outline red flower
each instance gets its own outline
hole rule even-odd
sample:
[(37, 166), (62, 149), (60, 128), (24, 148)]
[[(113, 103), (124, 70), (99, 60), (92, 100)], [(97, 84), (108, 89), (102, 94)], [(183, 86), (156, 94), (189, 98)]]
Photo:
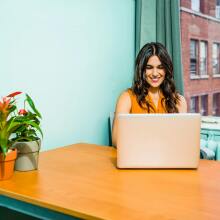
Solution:
[(20, 109), (18, 113), (20, 115), (26, 115), (28, 112), (24, 109)]
[(17, 92), (12, 93), (7, 96), (8, 97), (13, 97), (22, 93), (22, 92), (17, 91)]

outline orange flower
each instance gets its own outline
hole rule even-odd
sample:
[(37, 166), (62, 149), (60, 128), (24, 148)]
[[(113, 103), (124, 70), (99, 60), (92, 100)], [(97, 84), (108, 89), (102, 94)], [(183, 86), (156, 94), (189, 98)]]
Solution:
[(9, 108), (10, 110), (10, 104), (11, 98), (9, 97), (3, 97), (2, 101), (0, 101), (0, 112), (5, 113), (6, 113)]

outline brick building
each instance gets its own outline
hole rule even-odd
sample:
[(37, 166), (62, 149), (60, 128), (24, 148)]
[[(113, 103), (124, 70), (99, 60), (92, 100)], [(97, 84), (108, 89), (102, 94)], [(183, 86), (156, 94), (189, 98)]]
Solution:
[(180, 0), (181, 8), (181, 27), (182, 49), (182, 56), (184, 79), (184, 88), (189, 112), (199, 112), (203, 115), (211, 115), (220, 116), (220, 0)]

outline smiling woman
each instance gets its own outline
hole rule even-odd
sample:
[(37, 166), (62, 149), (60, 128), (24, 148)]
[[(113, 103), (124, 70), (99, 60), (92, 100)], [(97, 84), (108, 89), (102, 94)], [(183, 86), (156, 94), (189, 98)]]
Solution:
[[(134, 78), (132, 87), (123, 92), (118, 99), (115, 112), (116, 115), (119, 113), (183, 113), (187, 112), (187, 107), (186, 103), (185, 98), (178, 93), (176, 89), (174, 81), (173, 66), (171, 59), (165, 47), (160, 43), (153, 42), (145, 44), (140, 51), (136, 59)], [(117, 124), (117, 117), (115, 117), (113, 125), (113, 129), (112, 142), (114, 146), (116, 146)]]

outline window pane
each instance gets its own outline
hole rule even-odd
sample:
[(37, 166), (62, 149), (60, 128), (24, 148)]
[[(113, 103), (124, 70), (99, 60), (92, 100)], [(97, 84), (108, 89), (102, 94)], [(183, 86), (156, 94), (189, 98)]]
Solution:
[(220, 93), (216, 93), (214, 94), (213, 95), (213, 105), (212, 114), (215, 116), (220, 116)]
[(208, 115), (208, 95), (202, 95), (201, 98), (201, 102), (200, 111), (201, 115)]
[(195, 40), (191, 40), (190, 43), (190, 57), (192, 58), (196, 58), (196, 41)]
[(202, 75), (206, 75), (207, 73), (207, 44), (205, 42), (201, 41), (200, 44), (200, 74)]
[(200, 0), (191, 0), (191, 9), (195, 11), (200, 11)]
[(191, 75), (195, 75), (197, 72), (197, 41), (193, 40), (191, 40), (190, 43), (190, 73)]
[(220, 18), (220, 6), (216, 6), (216, 18)]
[(212, 72), (215, 76), (215, 74), (220, 74), (219, 67), (219, 44), (215, 43), (214, 42), (212, 49)]
[(190, 111), (191, 113), (195, 113), (198, 112), (198, 96), (193, 96), (195, 97), (191, 97), (190, 102)]
[(217, 58), (218, 56), (218, 50), (217, 52), (218, 48), (218, 46), (215, 42), (213, 45), (213, 58)]

